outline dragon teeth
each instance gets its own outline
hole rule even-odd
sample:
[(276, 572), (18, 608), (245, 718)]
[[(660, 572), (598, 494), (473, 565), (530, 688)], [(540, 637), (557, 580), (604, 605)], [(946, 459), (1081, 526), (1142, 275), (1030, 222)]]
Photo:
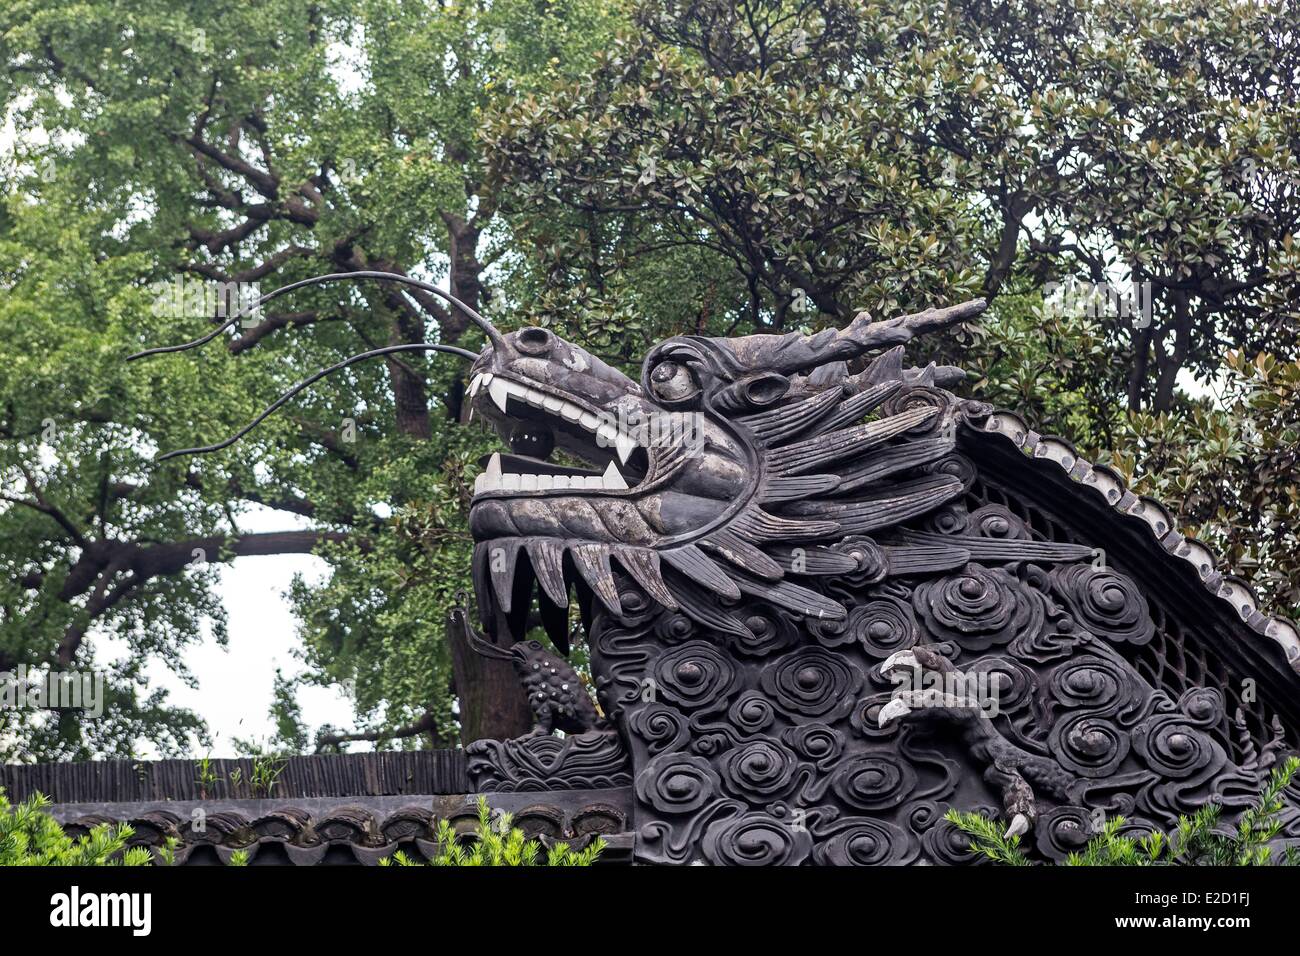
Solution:
[(486, 468), (475, 480), (474, 495), (495, 491), (597, 490), (608, 490), (625, 491), (630, 487), (612, 460), (601, 476), (521, 474), (503, 474), (500, 453), (494, 453), (489, 460)]
[(503, 414), (506, 413), (507, 404), (507, 399), (511, 391), (508, 381), (500, 378), (494, 378), (488, 385), (489, 395), (493, 402)]
[[(570, 423), (577, 424), (596, 435), (600, 447), (615, 448), (619, 463), (626, 465), (638, 442), (604, 417), (583, 409), (575, 403), (516, 381), (487, 372), (475, 374), (467, 390), (472, 399), (485, 388), (491, 400), (503, 414), (507, 414), (507, 403), (510, 398), (541, 409)], [(553, 478), (548, 484), (538, 484), (536, 488), (607, 489), (626, 490), (628, 485), (616, 468), (612, 477), (608, 469), (602, 477), (574, 476), (561, 484), (556, 476), (535, 476)], [(503, 486), (497, 459), (495, 474), (485, 473), (475, 484), (475, 492), (498, 490), (518, 490)], [(521, 490), (534, 490), (532, 481), (520, 481)]]
[(602, 477), (603, 488), (615, 490), (628, 490), (628, 485), (613, 461), (611, 461), (608, 465)]

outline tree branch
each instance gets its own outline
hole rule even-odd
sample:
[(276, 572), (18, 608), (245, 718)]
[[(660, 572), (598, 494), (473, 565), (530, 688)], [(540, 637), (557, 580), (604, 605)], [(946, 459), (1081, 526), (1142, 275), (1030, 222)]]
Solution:
[(375, 741), (410, 737), (425, 733), (432, 733), (436, 728), (436, 719), (432, 713), (427, 713), (410, 725), (389, 731), (374, 731), (323, 735), (317, 739), (316, 752), (319, 753), (326, 748), (350, 741)]

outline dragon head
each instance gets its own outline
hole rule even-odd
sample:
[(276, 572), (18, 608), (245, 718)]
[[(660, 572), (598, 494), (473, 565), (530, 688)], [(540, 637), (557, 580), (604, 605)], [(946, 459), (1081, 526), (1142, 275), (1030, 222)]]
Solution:
[(530, 327), (508, 334), (474, 360), (469, 380), (470, 412), (489, 422), (511, 449), (488, 456), (475, 485), (469, 523), (476, 542), (474, 570), (481, 617), (490, 629), (503, 629), (516, 639), (527, 629), (535, 590), (542, 622), (555, 643), (566, 647), (570, 593), (586, 617), (594, 600), (615, 616), (622, 612), (615, 571), (626, 573), (657, 603), (743, 637), (745, 618), (729, 611), (750, 596), (814, 618), (843, 618), (844, 606), (799, 579), (858, 567), (865, 556), (843, 550), (844, 540), (930, 510), (959, 493), (961, 481), (947, 474), (923, 475), (881, 491), (876, 484), (890, 475), (916, 472), (953, 449), (953, 438), (940, 427), (947, 393), (934, 388), (961, 375), (950, 368), (904, 369), (900, 347), (886, 350), (861, 371), (851, 375), (849, 361), (980, 313), (984, 302), (978, 301), (877, 323), (862, 315), (843, 330), (725, 338), (685, 335), (663, 341), (647, 352), (638, 382), (546, 328)]
[[(904, 368), (900, 346), (915, 336), (974, 317), (985, 308), (983, 299), (875, 323), (864, 313), (843, 329), (727, 338), (686, 335), (670, 338), (648, 351), (638, 382), (545, 328), (529, 327), (504, 335), (474, 310), (437, 286), (400, 274), (365, 271), (303, 279), (264, 295), (197, 340), (138, 352), (132, 359), (200, 347), (282, 294), (319, 283), (371, 280), (436, 295), (462, 311), (487, 337), (481, 353), (439, 343), (395, 344), (360, 353), (314, 374), (287, 391), (240, 431), (217, 444), (169, 452), (157, 460), (227, 448), (312, 383), (358, 362), (399, 352), (437, 351), (471, 360), (470, 409), (492, 423), (512, 450), (488, 457), (471, 502), (475, 587), (481, 619), (489, 630), (514, 642), (528, 629), (536, 582), (542, 623), (555, 644), (567, 649), (570, 592), (587, 620), (596, 601), (617, 619), (623, 612), (616, 566), (653, 601), (741, 642), (755, 639), (749, 605), (772, 605), (789, 615), (839, 622), (848, 612), (823, 583), (846, 574), (861, 582), (961, 565), (974, 552), (906, 537), (899, 524), (936, 508), (962, 491), (962, 480), (937, 465), (954, 447), (955, 398), (941, 387), (962, 376), (953, 367)], [(867, 536), (874, 531), (896, 532), (904, 541), (881, 544)]]

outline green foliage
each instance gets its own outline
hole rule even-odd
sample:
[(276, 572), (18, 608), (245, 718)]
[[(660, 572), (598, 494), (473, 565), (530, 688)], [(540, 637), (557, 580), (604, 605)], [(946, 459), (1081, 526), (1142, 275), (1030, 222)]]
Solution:
[(981, 855), (995, 862), (1007, 865), (1028, 866), (1031, 862), (1020, 847), (1020, 835), (1004, 836), (1004, 825), (980, 813), (951, 809), (945, 814), (945, 818), (969, 836), (971, 852)]
[[(1274, 770), (1255, 803), (1242, 812), (1235, 827), (1227, 828), (1220, 825), (1222, 809), (1218, 804), (1207, 804), (1191, 815), (1180, 815), (1176, 829), (1168, 835), (1156, 830), (1141, 836), (1124, 835), (1125, 819), (1121, 816), (1107, 818), (1082, 851), (1068, 855), (1065, 866), (1237, 866), (1300, 865), (1300, 856), (1291, 848), (1281, 860), (1275, 860), (1270, 843), (1282, 830), (1283, 793), (1300, 770), (1300, 758), (1291, 757)], [(1002, 824), (981, 814), (951, 810), (944, 817), (970, 837), (971, 852), (1003, 865), (1032, 865), (1017, 835), (1005, 839)]]
[(172, 866), (177, 865), (176, 856), (176, 850), (179, 845), (179, 839), (174, 836), (168, 836), (165, 840), (162, 846), (157, 848), (156, 855), (156, 861), (157, 865)]
[[(1120, 835), (1125, 822), (1123, 816), (1106, 819), (1097, 835), (1091, 838), (1082, 853), (1071, 853), (1064, 864), (1071, 866), (1144, 866), (1164, 863), (1175, 864), (1192, 862), (1171, 857), (1162, 861), (1162, 856), (1173, 844), (1159, 830), (1139, 838)], [(1188, 821), (1187, 836), (1193, 839), (1200, 839), (1200, 825), (1211, 825), (1217, 816), (1217, 808), (1206, 807), (1197, 813), (1193, 821)], [(1180, 817), (1179, 832), (1183, 834), (1185, 817)]]
[(281, 670), (277, 667), (273, 684), (273, 700), (270, 712), (276, 730), (270, 742), (272, 747), (280, 751), (291, 754), (304, 752), (308, 745), (308, 732), (304, 726), (301, 706), (295, 695), (296, 686), (294, 682), (284, 677)]
[(196, 761), (196, 783), (199, 788), (200, 799), (207, 799), (210, 794), (214, 793), (219, 776), (212, 762), (210, 753)]
[(1136, 489), (1168, 504), (1183, 522), (1182, 533), (1204, 540), (1228, 566), (1240, 571), (1273, 607), (1285, 611), (1300, 605), (1300, 361), (1285, 361), (1270, 353), (1248, 354), (1238, 350), (1229, 352), (1211, 395), (1168, 413), (1131, 415), (1121, 421), (1114, 446), (1126, 450), (1109, 456), (1112, 464), (1131, 479)]
[(285, 760), (265, 755), (259, 755), (253, 758), (253, 768), (249, 781), (252, 792), (255, 797), (270, 797), (285, 766)]
[[(897, 106), (926, 84), (905, 48), (890, 50), (887, 38), (900, 25), (890, 12), (867, 4), (701, 3), (640, 3), (635, 25), (599, 56), (595, 71), (520, 100), (490, 119), (484, 135), (516, 225), (532, 244), (550, 290), (529, 306), (535, 316), (564, 326), (574, 300), (585, 313), (654, 323), (656, 334), (704, 325), (713, 330), (796, 327), (823, 314), (842, 321), (858, 308), (888, 310), (921, 300), (962, 298), (979, 290), (980, 214), (971, 197), (942, 182), (944, 152), (898, 128)], [(666, 281), (677, 305), (654, 313), (641, 303)], [(885, 67), (856, 60), (859, 54), (881, 55)], [(679, 278), (669, 276), (669, 263), (686, 266)], [(892, 93), (888, 86), (906, 75), (906, 88)]]
[[(1264, 866), (1273, 862), (1271, 848), (1268, 844), (1280, 834), (1283, 824), (1281, 813), (1285, 808), (1283, 793), (1300, 770), (1300, 758), (1290, 757), (1272, 773), (1258, 800), (1243, 813), (1232, 830), (1224, 834), (1219, 826), (1221, 810), (1217, 805), (1207, 805), (1191, 817), (1182, 816), (1175, 835), (1168, 841), (1174, 862), (1193, 865), (1238, 866)], [(1289, 854), (1284, 862), (1293, 864), (1297, 862), (1293, 854)]]
[[(582, 850), (572, 850), (567, 843), (557, 843), (547, 849), (537, 839), (529, 839), (521, 829), (512, 826), (512, 814), (502, 812), (494, 815), (485, 797), (480, 796), (478, 802), (478, 817), (475, 831), (467, 842), (459, 836), (447, 820), (439, 820), (437, 832), (438, 853), (429, 865), (436, 866), (591, 866), (607, 845), (599, 836)], [(418, 864), (401, 851), (382, 861), (381, 865), (413, 866)]]
[(1125, 413), (1122, 400), (1123, 381), (1114, 372), (1125, 367), (1115, 361), (1098, 318), (1079, 312), (1054, 309), (1045, 304), (1040, 292), (1000, 295), (979, 324), (956, 332), (953, 349), (969, 375), (970, 394), (999, 408), (1014, 409), (1036, 424), (1050, 423), (1052, 432), (1063, 435), (1083, 449), (1110, 449)]
[[(127, 824), (101, 824), (93, 828), (88, 835), (72, 840), (46, 810), (50, 805), (49, 799), (39, 793), (17, 805), (12, 805), (0, 788), (0, 866), (144, 866), (153, 865), (176, 866), (177, 837), (170, 837), (156, 850), (157, 860), (147, 847), (126, 847), (135, 830)], [(229, 862), (229, 866), (248, 866), (250, 858), (246, 850), (235, 850)]]
[(1202, 540), (1230, 567), (1247, 578), (1274, 612), (1294, 613), (1300, 599), (1300, 361), (1285, 361), (1272, 354), (1228, 350), (1212, 385), (1199, 391), (1199, 397), (1184, 397), (1167, 413), (1131, 412), (1125, 405), (1122, 372), (1128, 365), (1114, 362), (1097, 316), (1049, 308), (1035, 294), (999, 296), (983, 323), (960, 333), (955, 341), (972, 376), (971, 394), (997, 406), (1021, 411), (1039, 430), (1069, 437), (1085, 458), (1109, 464), (1125, 476), (1135, 491), (1163, 501), (1181, 519), (1181, 533)]
[(663, 264), (687, 251), (707, 267), (687, 270), (666, 317), (679, 331), (693, 318), (719, 331), (841, 322), (860, 308), (883, 313), (969, 295), (1032, 291), (1066, 278), (1148, 282), (1152, 290), (1152, 322), (1107, 313), (1100, 324), (1110, 356), (1129, 356), (1118, 393), (1131, 406), (1171, 407), (1180, 369), (1213, 375), (1227, 346), (1295, 350), (1295, 232), (1300, 210), (1290, 199), (1300, 165), (1295, 137), (1300, 81), (1294, 57), (1279, 63), (1279, 45), (1296, 48), (1297, 11), (1284, 0), (1200, 0), (1190, 6), (1165, 0), (1012, 0), (991, 15), (984, 4), (925, 0), (826, 0), (797, 4), (782, 0), (644, 0), (635, 6), (635, 23), (598, 57), (596, 69), (509, 104), (484, 124), (494, 178), (551, 291), (532, 305), (534, 315), (559, 322), (575, 300), (584, 315), (654, 315), (638, 305)]
[(149, 851), (142, 847), (125, 848), (134, 831), (127, 825), (112, 826), (105, 823), (94, 827), (89, 834), (74, 840), (65, 834), (54, 818), (44, 811), (50, 801), (39, 793), (15, 806), (11, 803), (0, 788), (0, 866), (148, 866), (152, 861)]

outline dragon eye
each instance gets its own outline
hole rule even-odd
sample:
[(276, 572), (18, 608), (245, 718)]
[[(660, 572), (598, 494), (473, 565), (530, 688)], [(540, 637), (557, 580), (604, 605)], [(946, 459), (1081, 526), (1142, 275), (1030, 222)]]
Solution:
[(666, 360), (659, 363), (651, 372), (649, 378), (651, 387), (657, 397), (667, 401), (681, 401), (689, 398), (699, 391), (699, 386), (692, 372), (687, 366), (671, 360)]

